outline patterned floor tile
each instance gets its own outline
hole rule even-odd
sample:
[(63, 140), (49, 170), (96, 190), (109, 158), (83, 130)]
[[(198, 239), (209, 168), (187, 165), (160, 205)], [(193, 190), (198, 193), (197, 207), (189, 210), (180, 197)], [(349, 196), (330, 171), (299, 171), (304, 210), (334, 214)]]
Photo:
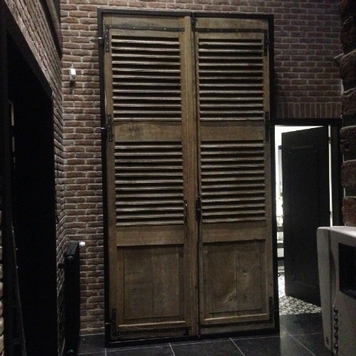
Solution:
[(278, 284), (279, 294), (279, 314), (282, 315), (305, 314), (312, 313), (321, 313), (321, 308), (312, 304), (308, 303), (292, 297), (285, 295), (285, 276), (283, 271), (279, 270)]

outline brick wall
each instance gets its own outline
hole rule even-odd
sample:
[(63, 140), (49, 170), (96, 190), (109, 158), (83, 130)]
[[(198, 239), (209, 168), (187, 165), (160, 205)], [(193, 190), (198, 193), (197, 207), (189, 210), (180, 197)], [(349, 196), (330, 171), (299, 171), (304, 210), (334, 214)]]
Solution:
[[(75, 241), (84, 241), (86, 245), (81, 251), (81, 328), (83, 333), (87, 333), (103, 331), (104, 323), (104, 276), (103, 243), (102, 199), (101, 158), (101, 147), (99, 107), (100, 103), (98, 61), (96, 5), (88, 4), (84, 1), (69, 1), (61, 1), (61, 9), (63, 44), (64, 49), (62, 78), (63, 82), (63, 110), (65, 154), (65, 167), (66, 231), (67, 239)], [(69, 82), (69, 71), (72, 66), (76, 69), (77, 74), (75, 84)]]
[(277, 102), (277, 117), (282, 118), (340, 118), (340, 86), (337, 65), (333, 58), (341, 52), (339, 36), (340, 22), (336, 15), (337, 11), (337, 3), (333, 1), (288, 1), (283, 3), (280, 14), (275, 13), (275, 59)]
[[(63, 103), (65, 166), (64, 176), (65, 188), (66, 231), (68, 240), (86, 241), (86, 246), (81, 252), (81, 279), (82, 283), (81, 306), (81, 328), (83, 334), (101, 332), (104, 328), (104, 303), (103, 236), (100, 137), (99, 76), (97, 34), (97, 7), (109, 8), (159, 10), (230, 11), (244, 13), (274, 14), (275, 18), (275, 56), (277, 117), (282, 118), (339, 118), (341, 113), (340, 96), (340, 80), (339, 71), (334, 59), (341, 51), (339, 36), (340, 21), (337, 4), (334, 0), (297, 1), (253, 0), (178, 0), (174, 1), (104, 0), (61, 0), (61, 18), (64, 49), (62, 78), (63, 82)], [(72, 66), (77, 70), (77, 79), (74, 85), (69, 82), (69, 71)]]

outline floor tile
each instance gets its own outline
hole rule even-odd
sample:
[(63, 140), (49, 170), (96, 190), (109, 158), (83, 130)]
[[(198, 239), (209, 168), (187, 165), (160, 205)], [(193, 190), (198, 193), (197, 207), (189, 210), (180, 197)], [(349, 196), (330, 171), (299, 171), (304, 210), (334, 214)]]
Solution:
[(173, 351), (175, 356), (244, 356), (236, 347), (233, 342), (228, 339), (224, 340), (213, 340), (197, 342), (182, 343), (176, 344), (172, 344)]
[(314, 354), (317, 356), (331, 356), (331, 351), (327, 349), (325, 345), (324, 344), (323, 334), (321, 333), (309, 333), (311, 334), (297, 335), (293, 336), (295, 339), (301, 343), (307, 348)]
[(107, 349), (107, 356), (172, 356), (174, 355), (170, 346), (166, 344), (164, 345), (139, 346), (135, 347), (127, 347), (112, 349)]
[(314, 355), (299, 343), (292, 337), (287, 335), (282, 336), (258, 337), (259, 338), (233, 339), (233, 340), (238, 348), (244, 356), (312, 356)]
[(191, 341), (183, 341), (170, 344), (166, 343), (135, 346), (125, 346), (105, 349), (104, 342), (104, 335), (94, 335), (84, 336), (80, 338), (79, 352), (79, 356), (194, 356), (253, 356), (257, 355), (270, 356), (330, 356), (330, 352), (326, 348), (323, 343), (322, 330), (322, 322), (321, 313), (316, 314), (296, 315), (288, 315), (280, 316), (280, 335), (268, 335), (244, 337), (236, 337), (233, 339), (236, 345), (229, 338), (225, 338)]
[(105, 355), (105, 349), (104, 351), (105, 343), (105, 339), (103, 334), (99, 334), (97, 335), (92, 335), (84, 336), (80, 337), (79, 346), (79, 354), (82, 356), (88, 356), (86, 355), (94, 356), (98, 356)]
[(290, 333), (288, 334), (295, 335), (309, 333), (317, 333), (323, 331), (322, 326), (322, 318), (320, 313), (315, 313), (313, 314), (308, 314), (292, 315), (280, 316), (280, 333), (283, 334)]

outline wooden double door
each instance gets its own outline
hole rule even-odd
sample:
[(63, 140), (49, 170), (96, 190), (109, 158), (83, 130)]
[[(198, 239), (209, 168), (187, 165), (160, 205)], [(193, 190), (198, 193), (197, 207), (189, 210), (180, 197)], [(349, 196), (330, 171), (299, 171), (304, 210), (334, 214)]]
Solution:
[(270, 148), (268, 125), (270, 106), (270, 19), (211, 16), (195, 14), (165, 14), (118, 12), (103, 15), (103, 57), (105, 82), (107, 219), (110, 337), (111, 341), (266, 329), (275, 327), (274, 306)]

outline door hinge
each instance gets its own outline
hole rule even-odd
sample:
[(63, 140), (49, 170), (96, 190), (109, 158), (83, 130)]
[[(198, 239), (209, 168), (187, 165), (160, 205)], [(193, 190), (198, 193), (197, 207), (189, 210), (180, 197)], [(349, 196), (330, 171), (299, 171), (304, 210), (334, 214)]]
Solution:
[(188, 206), (186, 198), (183, 203), (183, 210), (184, 218), (183, 216), (184, 220), (184, 224), (186, 224), (188, 219)]
[(109, 41), (109, 33), (111, 26), (105, 26), (104, 34), (104, 38), (103, 40), (104, 44), (104, 48), (106, 52), (109, 52), (110, 48)]
[(110, 323), (111, 335), (113, 339), (118, 337), (119, 335), (119, 333), (117, 325), (117, 311), (114, 307), (114, 309), (112, 309), (111, 319)]
[(198, 222), (201, 222), (202, 218), (202, 207), (201, 194), (199, 194), (196, 201), (196, 218)]
[(265, 120), (265, 137), (266, 141), (269, 141), (270, 137), (270, 114), (269, 112), (265, 112), (264, 116)]
[(108, 114), (106, 116), (106, 129), (107, 137), (110, 143), (111, 142), (113, 141), (113, 129), (112, 125), (113, 125), (112, 115)]
[(269, 322), (272, 323), (273, 323), (274, 319), (274, 315), (275, 309), (273, 299), (273, 297), (269, 297)]

